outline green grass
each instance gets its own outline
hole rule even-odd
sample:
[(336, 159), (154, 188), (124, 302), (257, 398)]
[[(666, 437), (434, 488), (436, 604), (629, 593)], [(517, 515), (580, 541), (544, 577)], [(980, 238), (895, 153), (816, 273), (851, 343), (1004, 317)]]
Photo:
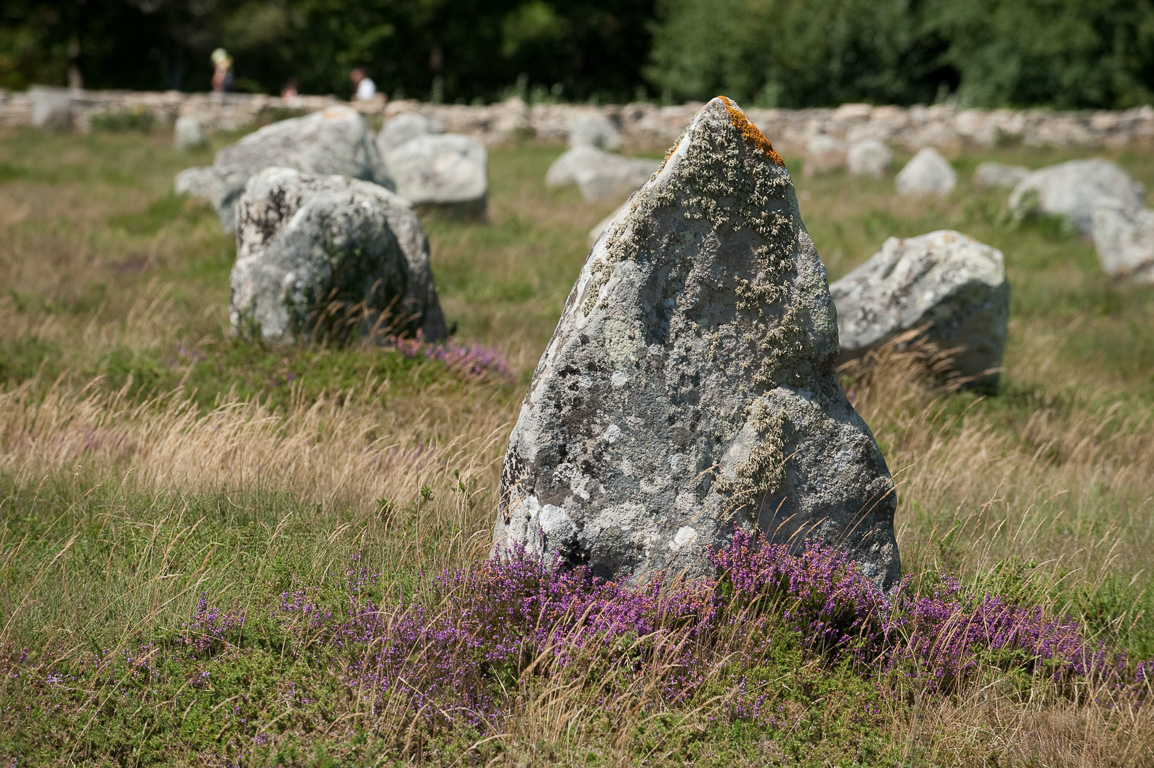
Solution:
[[(531, 375), (587, 253), (586, 232), (615, 206), (583, 202), (575, 189), (547, 190), (543, 175), (562, 148), (525, 143), (491, 149), (490, 217), (481, 223), (425, 216), (438, 292), (457, 340), (495, 346), (509, 359), (515, 379), (469, 380), (433, 362), (371, 347), (273, 349), (236, 342), (227, 328), (228, 278), (236, 249), (211, 210), (171, 194), (172, 177), (185, 166), (211, 163), (212, 149), (179, 156), (163, 133), (101, 132), (79, 137), (8, 132), (0, 143), (0, 565), (0, 655), (29, 657), (79, 678), (60, 687), (0, 681), (0, 760), (19, 757), (19, 764), (175, 765), (567, 764), (594, 765), (1016, 765), (1151, 764), (1150, 716), (1136, 714), (1131, 736), (1122, 714), (1062, 700), (1036, 680), (994, 676), (982, 692), (958, 699), (880, 698), (876, 685), (847, 670), (812, 664), (784, 642), (772, 665), (743, 673), (781, 683), (781, 722), (772, 727), (714, 718), (710, 703), (682, 711), (624, 699), (605, 702), (546, 678), (518, 693), (523, 716), (502, 730), (391, 730), (396, 721), (361, 710), (324, 651), (263, 618), (282, 592), (310, 588), (337, 610), (351, 555), (380, 576), (381, 597), (421, 600), (432, 574), (485, 557), (505, 444)], [(889, 180), (796, 176), (804, 220), (834, 280), (872, 255), (884, 239), (953, 227), (1004, 251), (1012, 291), (1010, 338), (1000, 394), (935, 393), (893, 369), (850, 383), (899, 483), (898, 533), (906, 572), (926, 586), (948, 571), (966, 584), (1077, 616), (1101, 639), (1143, 657), (1154, 654), (1154, 605), (1149, 554), (1153, 549), (1154, 289), (1111, 282), (1099, 270), (1092, 246), (1046, 221), (1015, 223), (1005, 214), (1005, 192), (970, 189), (969, 175), (981, 159), (1041, 166), (1076, 155), (1009, 146), (954, 158), (962, 183), (950, 198), (932, 202), (898, 199)], [(211, 659), (164, 657), (153, 678), (110, 682), (80, 660), (134, 653), (144, 644), (173, 651), (202, 594), (215, 605), (245, 607), (254, 618), (249, 631)], [(1154, 156), (1114, 155), (1139, 180), (1154, 186)], [(208, 667), (221, 673), (201, 688), (188, 681)]]

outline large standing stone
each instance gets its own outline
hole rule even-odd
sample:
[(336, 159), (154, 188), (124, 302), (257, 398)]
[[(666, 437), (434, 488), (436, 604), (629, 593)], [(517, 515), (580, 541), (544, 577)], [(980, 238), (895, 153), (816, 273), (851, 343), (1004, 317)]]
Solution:
[(174, 125), (174, 145), (178, 152), (185, 152), (206, 147), (209, 142), (199, 120), (191, 116), (182, 116), (177, 118)]
[(1114, 199), (1108, 198), (1098, 202), (1095, 206), (1093, 216), (1093, 239), (1102, 269), (1112, 277), (1144, 283), (1154, 283), (1154, 211), (1127, 206)]
[(855, 176), (865, 176), (873, 178), (882, 178), (890, 173), (893, 161), (893, 153), (887, 145), (878, 139), (868, 138), (852, 143), (847, 151), (847, 166), (849, 174)]
[(842, 361), (858, 357), (908, 330), (923, 329), (925, 338), (944, 350), (953, 350), (953, 368), (982, 388), (996, 389), (1006, 341), (1009, 306), (1009, 288), (1000, 251), (954, 231), (943, 230), (908, 239), (888, 238), (879, 252), (829, 288), (837, 308)]
[(944, 196), (953, 191), (957, 181), (957, 174), (947, 160), (934, 147), (922, 147), (898, 174), (895, 179), (896, 190), (900, 196), (928, 196), (933, 195)]
[(391, 152), (405, 143), (420, 136), (444, 134), (445, 129), (443, 123), (437, 118), (414, 111), (400, 114), (386, 121), (378, 134), (377, 141), (378, 148), (382, 156), (386, 156)]
[(1022, 166), (1009, 165), (993, 162), (983, 162), (976, 167), (972, 182), (976, 188), (995, 188), (1000, 187), (1013, 188), (1030, 174), (1030, 169)]
[(251, 178), (237, 207), (237, 259), (231, 274), (230, 322), (236, 333), (274, 343), (302, 340), (344, 341), (377, 329), (408, 336), (420, 331), (427, 340), (444, 338), (445, 327), (430, 268), (427, 239), (411, 204), (381, 186), (340, 176), (315, 176), (284, 168), (268, 168)]
[(774, 540), (797, 543), (808, 536), (846, 548), (877, 583), (893, 584), (901, 569), (892, 526), (895, 500), (891, 478), (873, 436), (846, 399), (833, 370), (838, 351), (836, 319), (823, 266), (802, 223), (790, 177), (769, 142), (733, 103), (719, 96), (697, 113), (659, 172), (635, 194), (592, 251), (570, 295), (557, 328), (537, 368), (510, 440), (501, 480), (501, 505), (495, 528), (494, 556), (522, 548), (535, 557), (589, 565), (597, 576), (643, 580), (662, 573), (707, 574), (709, 549), (723, 545), (735, 528), (762, 529)]
[(360, 113), (350, 107), (330, 107), (320, 112), (271, 124), (247, 136), (217, 153), (212, 170), (220, 179), (218, 198), (211, 200), (226, 231), (234, 231), (236, 203), (250, 178), (264, 168), (276, 166), (292, 168), (311, 174), (335, 174), (368, 181), (392, 188), (393, 182)]
[(482, 217), (486, 214), (488, 185), (487, 168), (487, 150), (479, 141), (463, 136), (451, 134), (417, 136), (386, 155), (386, 160), (395, 180), (397, 193), (419, 206), (436, 208), (461, 216)]
[(589, 146), (604, 150), (615, 151), (620, 147), (621, 141), (620, 133), (615, 124), (604, 114), (594, 111), (590, 111), (582, 114), (576, 118), (570, 128), (569, 139), (569, 147)]
[(1145, 192), (1142, 185), (1136, 182), (1119, 166), (1101, 159), (1070, 161), (1031, 172), (1013, 190), (1009, 199), (1010, 208), (1020, 217), (1040, 214), (1056, 216), (1066, 219), (1078, 234), (1092, 235), (1094, 206), (1101, 200), (1113, 199), (1125, 206), (1133, 208), (1142, 207)]
[(845, 143), (833, 137), (819, 134), (809, 140), (806, 147), (806, 152), (803, 163), (803, 172), (806, 177), (810, 177), (844, 169), (847, 163), (847, 149)]

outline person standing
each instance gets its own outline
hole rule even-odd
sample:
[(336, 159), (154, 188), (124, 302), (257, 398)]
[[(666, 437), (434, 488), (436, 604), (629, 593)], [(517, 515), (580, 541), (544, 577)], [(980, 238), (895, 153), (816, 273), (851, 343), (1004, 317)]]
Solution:
[(233, 59), (224, 48), (217, 48), (210, 54), (214, 69), (212, 80), (212, 91), (224, 93), (231, 90), (234, 78), (232, 70)]
[(350, 74), (350, 79), (355, 89), (354, 100), (359, 101), (370, 101), (377, 95), (377, 89), (375, 83), (371, 78), (367, 76), (363, 69), (358, 67), (353, 69)]

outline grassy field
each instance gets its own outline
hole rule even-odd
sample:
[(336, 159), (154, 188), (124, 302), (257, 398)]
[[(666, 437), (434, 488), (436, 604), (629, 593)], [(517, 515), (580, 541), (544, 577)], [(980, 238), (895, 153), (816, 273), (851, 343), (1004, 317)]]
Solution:
[[(1015, 223), (1004, 213), (1006, 192), (971, 190), (967, 180), (981, 159), (1044, 166), (1076, 155), (1016, 146), (953, 158), (962, 182), (950, 198), (934, 202), (896, 198), (891, 183), (837, 176), (796, 180), (804, 220), (834, 280), (871, 255), (885, 238), (955, 228), (1003, 250), (1012, 289), (1010, 337), (998, 395), (938, 391), (919, 377), (917, 362), (897, 353), (845, 383), (899, 482), (897, 529), (909, 597), (977, 617), (988, 594), (1031, 612), (1036, 625), (1072, 627), (1094, 656), (1075, 672), (1014, 646), (966, 645), (947, 679), (928, 672), (962, 632), (950, 617), (930, 648), (902, 623), (878, 641), (858, 622), (852, 651), (819, 643), (792, 625), (805, 595), (741, 598), (722, 583), (707, 598), (683, 585), (658, 596), (484, 568), (503, 453), (526, 386), (585, 257), (587, 230), (614, 207), (583, 202), (574, 189), (545, 190), (544, 171), (562, 149), (528, 143), (491, 150), (490, 220), (477, 224), (425, 216), (440, 297), (457, 342), (497, 350), (508, 364), (481, 371), (384, 349), (272, 349), (235, 342), (227, 329), (228, 278), (236, 247), (209, 209), (171, 194), (172, 177), (186, 165), (211, 163), (211, 151), (179, 157), (167, 135), (105, 134), (63, 137), (11, 131), (0, 135), (0, 765), (720, 765), (1154, 766), (1153, 692), (1137, 662), (1154, 656), (1154, 333), (1154, 289), (1113, 283), (1100, 273), (1092, 247), (1050, 221)], [(508, 606), (537, 592), (555, 596), (556, 615), (512, 616)], [(1147, 187), (1154, 186), (1154, 156), (1112, 155)], [(628, 630), (585, 621), (630, 605)], [(854, 592), (852, 615), (879, 598)]]

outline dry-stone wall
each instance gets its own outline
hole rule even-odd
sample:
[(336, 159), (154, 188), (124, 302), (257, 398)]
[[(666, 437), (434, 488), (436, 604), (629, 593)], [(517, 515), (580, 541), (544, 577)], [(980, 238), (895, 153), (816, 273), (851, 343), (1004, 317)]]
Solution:
[[(832, 109), (750, 109), (748, 117), (788, 154), (802, 156), (809, 138), (820, 134), (851, 143), (868, 137), (914, 149), (926, 146), (991, 146), (1011, 140), (1033, 145), (1078, 148), (1154, 147), (1154, 108), (1148, 105), (1124, 111), (966, 110), (948, 105), (902, 107), (849, 104)], [(416, 110), (440, 120), (446, 132), (473, 136), (491, 144), (522, 134), (561, 144), (568, 140), (573, 125), (582, 117), (598, 111), (618, 128), (625, 148), (664, 148), (674, 141), (702, 105), (698, 102), (666, 107), (643, 103), (594, 107), (587, 105), (528, 105), (519, 99), (481, 106), (424, 104), (416, 101), (373, 102), (357, 107), (366, 112), (393, 116)], [(207, 131), (234, 130), (288, 114), (317, 111), (340, 101), (333, 96), (306, 96), (287, 101), (275, 96), (244, 94), (186, 94), (175, 92), (79, 91), (69, 93), (74, 130), (89, 131), (94, 116), (132, 111), (150, 113), (160, 124), (171, 125), (179, 115), (196, 117)], [(33, 126), (34, 93), (0, 91), (0, 126)]]

